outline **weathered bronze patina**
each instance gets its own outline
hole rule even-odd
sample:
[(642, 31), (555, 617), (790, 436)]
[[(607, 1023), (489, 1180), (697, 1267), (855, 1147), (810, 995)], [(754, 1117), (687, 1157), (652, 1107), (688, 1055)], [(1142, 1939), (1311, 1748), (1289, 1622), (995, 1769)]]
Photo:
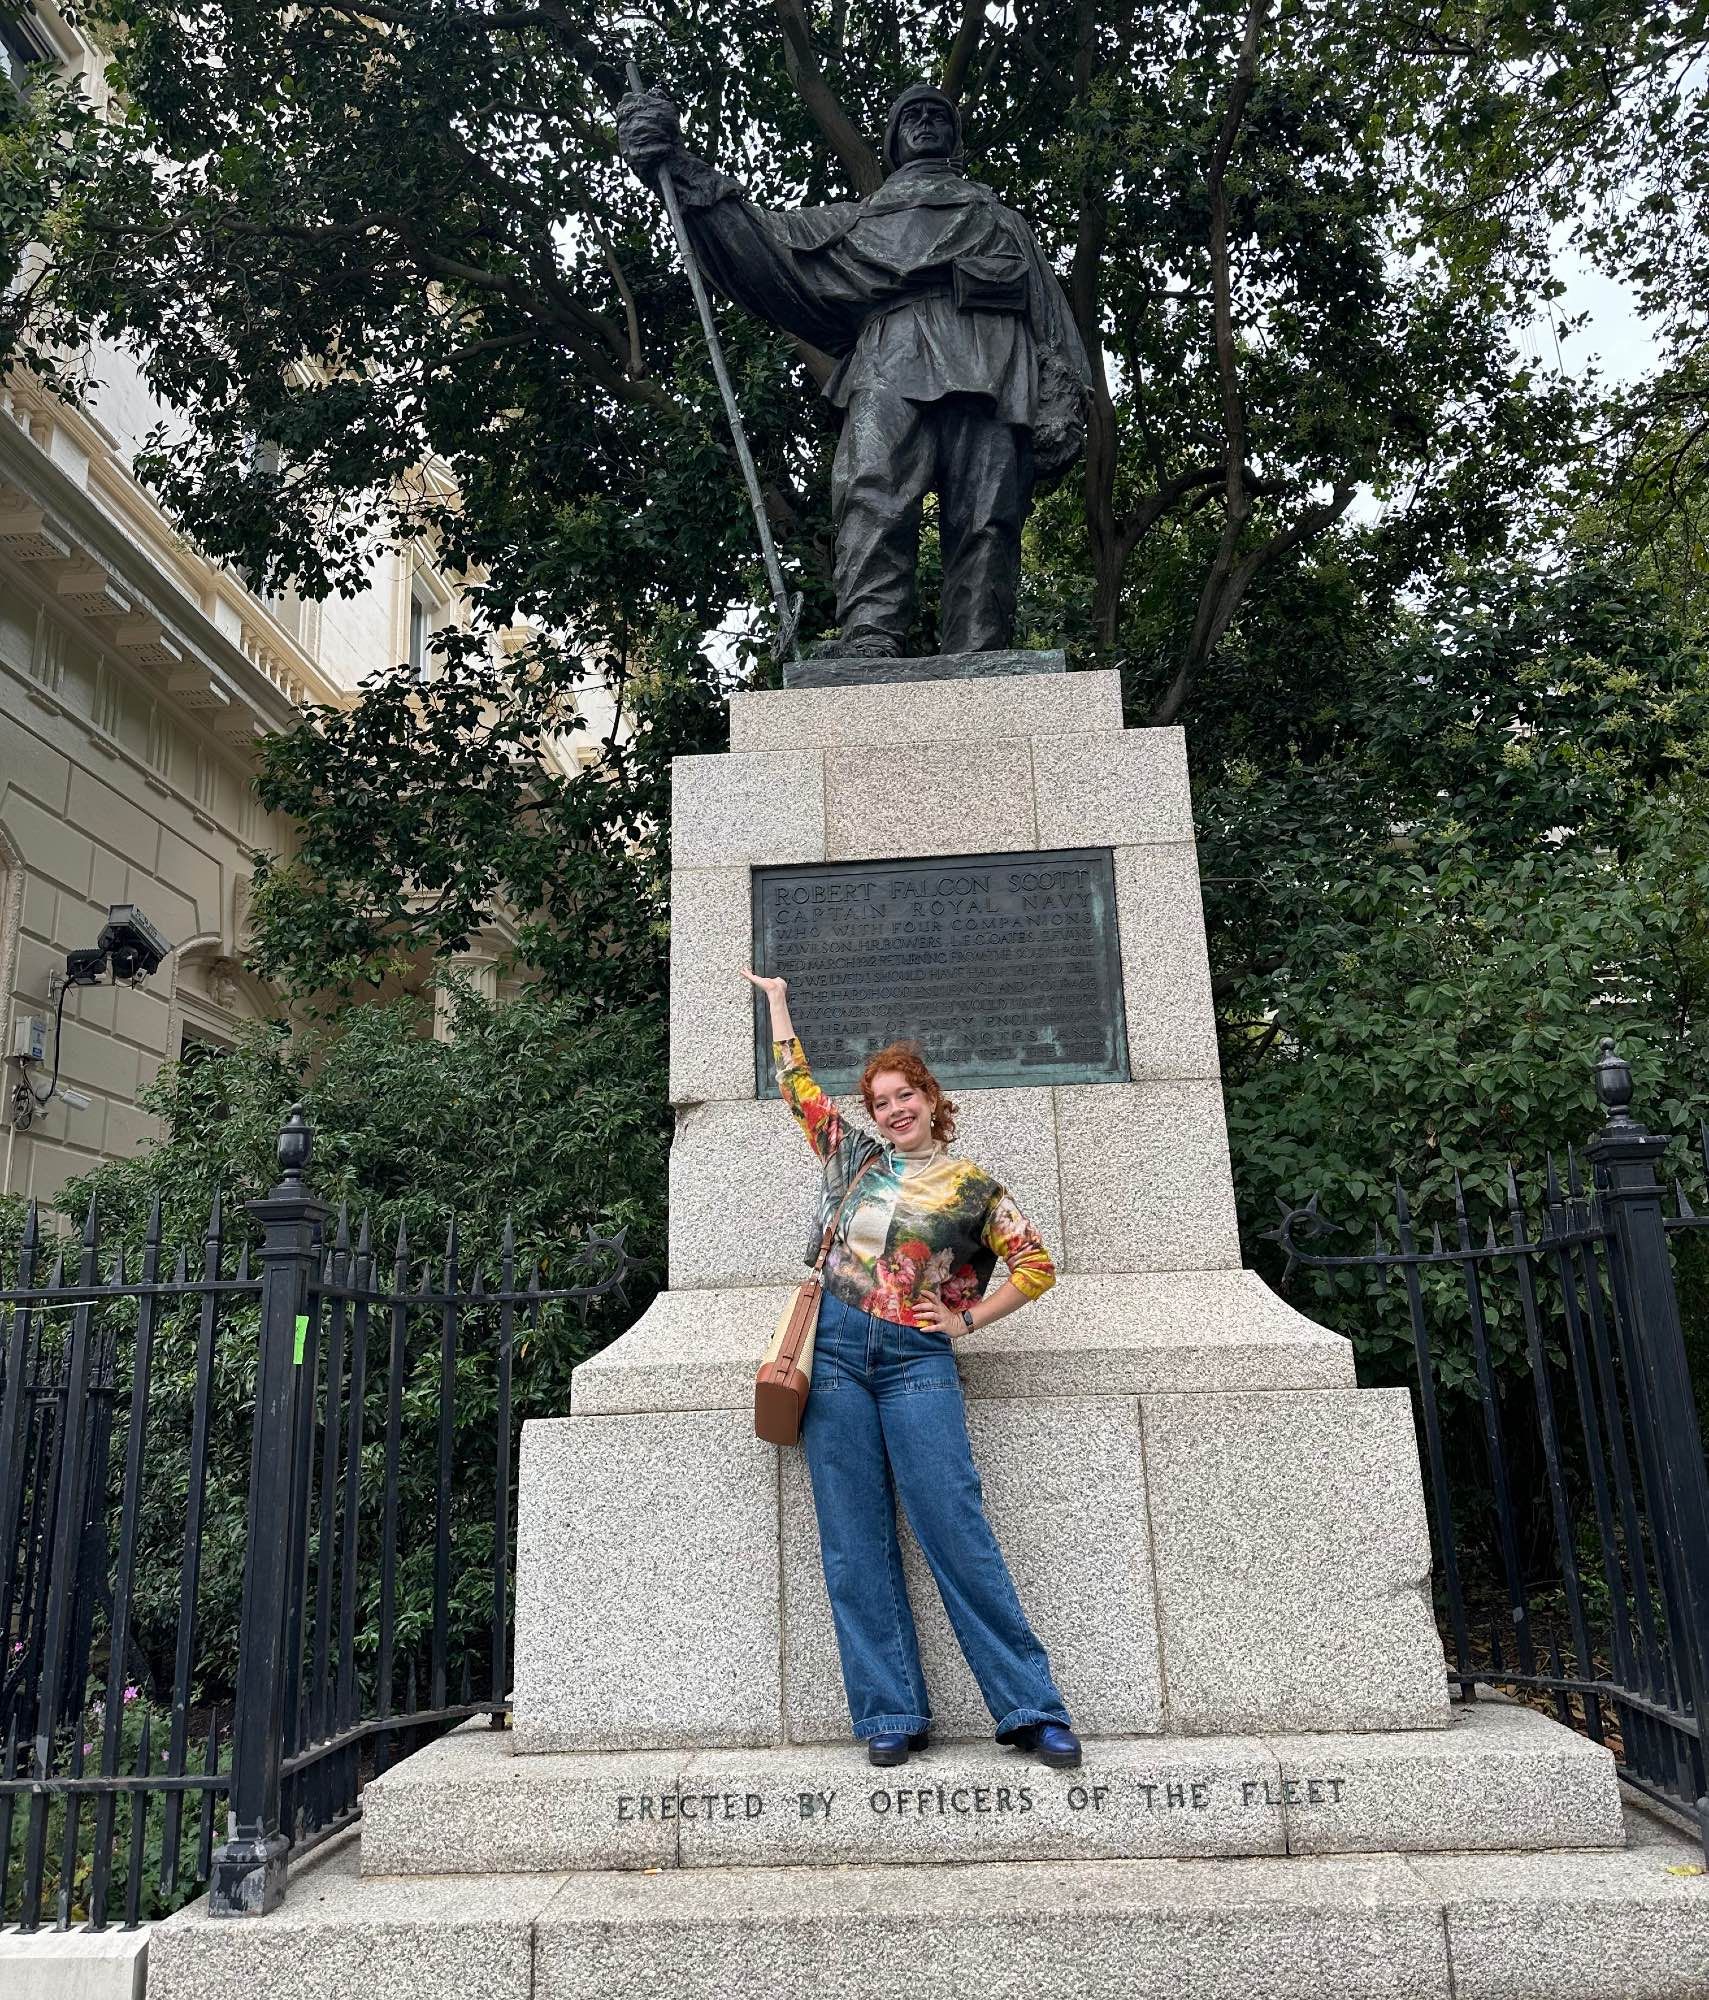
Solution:
[(617, 107), (623, 155), (644, 180), (668, 172), (692, 251), (716, 291), (839, 362), (823, 391), (842, 421), (832, 475), (839, 657), (899, 657), (911, 626), (922, 504), (936, 493), (941, 556), (940, 647), (944, 655), (1006, 649), (1012, 641), (1022, 528), (1036, 490), (1062, 476), (1082, 452), (1090, 366), (1061, 286), (1023, 218), (962, 172), (959, 109), (940, 89), (917, 83), (892, 108), (883, 151), (889, 178), (865, 200), (780, 212), (755, 207), (739, 183), (684, 148), (675, 105), (658, 92), (631, 92)]
[[(1128, 1081), (1129, 1069), (1111, 851), (1107, 848), (755, 869), (753, 877), (754, 965), (788, 979), (791, 1007), (817, 1077), (829, 1091), (849, 1092), (870, 1052), (899, 1037), (917, 1041), (945, 1086), (994, 1087)], [(768, 1028), (756, 1010), (756, 1082), (761, 1095), (775, 1091)]]

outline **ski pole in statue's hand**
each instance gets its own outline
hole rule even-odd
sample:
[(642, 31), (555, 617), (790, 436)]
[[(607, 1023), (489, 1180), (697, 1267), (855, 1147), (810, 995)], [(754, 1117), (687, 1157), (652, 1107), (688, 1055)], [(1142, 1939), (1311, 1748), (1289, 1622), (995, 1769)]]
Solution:
[[(709, 299), (683, 216), (669, 165), (661, 162), (657, 170), (657, 184), (700, 318), (714, 374), (723, 401), (758, 532), (766, 574), (777, 613), (778, 627), (772, 643), (773, 658), (780, 662), (796, 658), (796, 634), (802, 607), (801, 595), (789, 593), (767, 518), (761, 483), (741, 419)], [(630, 91), (640, 93), (645, 89), (638, 66), (632, 61), (626, 65)]]

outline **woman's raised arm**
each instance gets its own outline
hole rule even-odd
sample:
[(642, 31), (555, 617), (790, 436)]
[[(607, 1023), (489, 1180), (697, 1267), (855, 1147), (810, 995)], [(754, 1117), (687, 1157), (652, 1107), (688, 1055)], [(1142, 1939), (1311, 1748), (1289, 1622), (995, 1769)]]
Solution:
[(813, 1077), (793, 1025), (788, 1004), (786, 981), (780, 977), (761, 976), (746, 968), (743, 976), (767, 998), (780, 1092), (795, 1117), (815, 1154), (822, 1160), (830, 1159), (844, 1139), (844, 1122), (833, 1101), (824, 1094)]
[(748, 967), (743, 973), (743, 977), (766, 997), (769, 1011), (771, 1036), (774, 1042), (783, 1043), (794, 1039), (795, 1033), (788, 1005), (786, 980), (781, 977), (761, 976)]

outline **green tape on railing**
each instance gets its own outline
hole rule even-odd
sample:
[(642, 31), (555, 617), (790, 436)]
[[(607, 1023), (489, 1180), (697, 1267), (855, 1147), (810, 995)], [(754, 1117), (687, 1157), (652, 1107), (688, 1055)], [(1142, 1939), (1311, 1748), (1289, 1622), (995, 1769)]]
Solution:
[(295, 1321), (294, 1363), (300, 1366), (304, 1361), (309, 1322), (309, 1317), (305, 1314), (298, 1314)]

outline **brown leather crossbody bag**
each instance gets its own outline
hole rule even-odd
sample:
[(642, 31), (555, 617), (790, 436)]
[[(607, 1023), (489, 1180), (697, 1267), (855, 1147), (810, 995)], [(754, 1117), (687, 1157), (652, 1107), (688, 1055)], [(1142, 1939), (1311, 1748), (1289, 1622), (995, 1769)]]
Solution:
[(839, 1222), (861, 1180), (880, 1157), (874, 1154), (851, 1180), (824, 1232), (811, 1276), (801, 1283), (779, 1318), (755, 1378), (754, 1415), (755, 1431), (760, 1440), (780, 1446), (797, 1445), (812, 1379), (817, 1322), (823, 1293), (823, 1271)]

